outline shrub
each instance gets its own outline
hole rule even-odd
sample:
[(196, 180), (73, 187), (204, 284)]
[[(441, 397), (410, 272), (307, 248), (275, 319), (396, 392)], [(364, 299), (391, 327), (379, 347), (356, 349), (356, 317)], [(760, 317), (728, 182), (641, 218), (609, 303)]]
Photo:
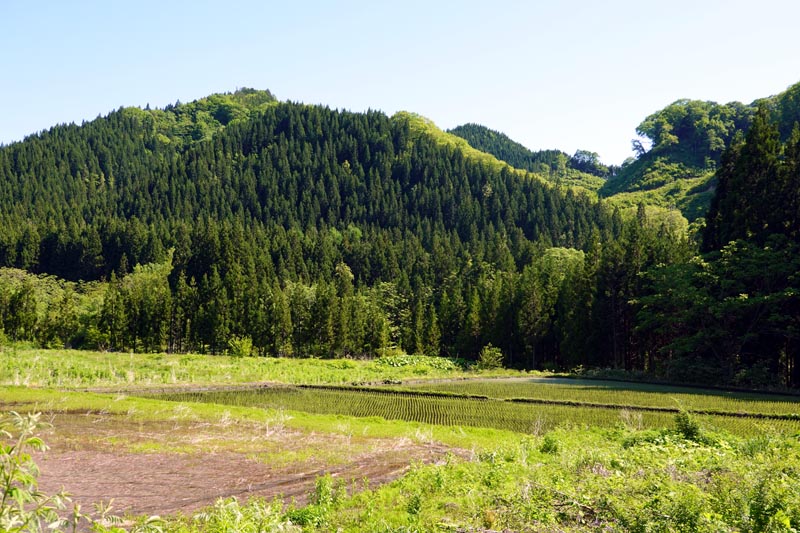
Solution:
[(252, 354), (253, 344), (251, 337), (233, 337), (229, 342), (230, 355), (234, 357), (247, 357)]
[(346, 491), (344, 485), (335, 479), (329, 474), (316, 478), (315, 489), (309, 496), (310, 503), (306, 507), (289, 509), (286, 516), (292, 524), (296, 524), (302, 526), (308, 526), (325, 529), (326, 520), (331, 508), (340, 503), (346, 497)]
[(503, 357), (502, 350), (489, 344), (483, 347), (479, 355), (479, 358), (476, 364), (476, 368), (481, 370), (503, 368)]
[(686, 439), (696, 442), (701, 442), (704, 440), (702, 434), (701, 428), (698, 422), (688, 411), (681, 409), (675, 416), (675, 422), (678, 433)]
[(283, 532), (288, 533), (299, 533), (302, 529), (283, 517), (281, 501), (268, 502), (262, 499), (254, 498), (242, 505), (236, 498), (218, 499), (213, 506), (196, 515), (193, 520), (193, 529), (210, 533), (235, 531), (241, 533)]
[(559, 451), (559, 444), (556, 438), (552, 434), (548, 434), (544, 436), (540, 449), (539, 447), (540, 452), (553, 455), (557, 454)]
[(412, 355), (404, 354), (399, 352), (392, 355), (385, 355), (379, 358), (375, 361), (377, 365), (386, 366), (396, 368), (415, 366), (422, 368), (444, 371), (455, 371), (460, 369), (462, 361), (458, 359), (454, 359), (435, 356)]

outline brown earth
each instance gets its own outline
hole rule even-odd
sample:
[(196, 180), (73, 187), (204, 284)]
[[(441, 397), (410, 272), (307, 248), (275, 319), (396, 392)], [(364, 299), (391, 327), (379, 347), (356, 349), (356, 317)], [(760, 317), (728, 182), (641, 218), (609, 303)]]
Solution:
[(113, 501), (113, 514), (158, 515), (186, 514), (213, 503), (217, 498), (235, 496), (241, 500), (256, 496), (272, 499), (280, 496), (287, 503), (306, 503), (318, 476), (329, 474), (354, 488), (372, 487), (400, 476), (414, 463), (432, 463), (445, 460), (448, 453), (464, 454), (438, 444), (412, 438), (386, 439), (350, 435), (345, 422), (340, 433), (303, 432), (284, 427), (279, 420), (269, 425), (228, 420), (212, 423), (189, 420), (138, 421), (123, 415), (69, 413), (54, 415), (52, 429), (44, 436), (51, 449), (36, 458), (41, 470), (40, 487), (46, 494), (65, 489), (86, 513), (97, 503)]

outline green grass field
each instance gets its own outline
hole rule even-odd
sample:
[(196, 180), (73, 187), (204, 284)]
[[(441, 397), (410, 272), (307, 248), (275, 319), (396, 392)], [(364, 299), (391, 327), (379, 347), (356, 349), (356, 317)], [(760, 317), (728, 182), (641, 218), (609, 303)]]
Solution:
[(464, 368), (452, 360), (435, 357), (395, 355), (365, 361), (344, 359), (303, 359), (214, 356), (194, 354), (144, 354), (97, 352), (70, 350), (42, 350), (30, 348), (0, 347), (0, 385), (70, 388), (102, 387), (111, 388), (129, 388), (191, 384), (204, 384), (211, 385), (268, 382), (303, 384), (341, 384), (390, 381), (424, 378), (428, 379), (503, 375), (512, 376), (526, 375), (517, 371), (501, 370), (476, 372)]

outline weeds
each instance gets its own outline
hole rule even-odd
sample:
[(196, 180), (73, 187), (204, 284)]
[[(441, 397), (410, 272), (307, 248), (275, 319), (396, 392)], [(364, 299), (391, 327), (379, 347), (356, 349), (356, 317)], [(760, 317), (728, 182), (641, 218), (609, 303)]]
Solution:
[(553, 455), (558, 453), (560, 448), (558, 441), (553, 434), (546, 434), (544, 437), (539, 449), (542, 453), (549, 454)]
[(38, 533), (44, 531), (60, 531), (70, 525), (74, 531), (79, 516), (77, 512), (73, 513), (73, 521), (62, 518), (58, 513), (65, 509), (70, 500), (64, 491), (51, 495), (47, 495), (38, 489), (39, 469), (32, 459), (31, 451), (44, 451), (48, 448), (36, 433), (49, 425), (41, 421), (41, 413), (24, 415), (14, 412), (0, 418), (0, 531), (11, 533), (23, 532), (30, 533)]
[(189, 531), (201, 531), (209, 533), (225, 532), (248, 533), (299, 533), (302, 529), (283, 516), (282, 503), (278, 501), (270, 502), (255, 498), (244, 504), (240, 504), (236, 498), (219, 499), (213, 506), (194, 516), (191, 522)]

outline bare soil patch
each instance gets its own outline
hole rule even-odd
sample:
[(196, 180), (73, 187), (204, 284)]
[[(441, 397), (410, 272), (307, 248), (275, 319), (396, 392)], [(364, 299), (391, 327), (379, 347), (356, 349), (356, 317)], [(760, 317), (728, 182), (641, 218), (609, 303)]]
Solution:
[(431, 463), (444, 460), (448, 453), (464, 454), (438, 444), (404, 439), (357, 438), (347, 434), (307, 433), (274, 426), (232, 422), (213, 424), (191, 421), (137, 421), (124, 416), (70, 413), (53, 417), (54, 429), (45, 437), (52, 449), (37, 458), (41, 471), (40, 488), (49, 493), (65, 488), (86, 512), (96, 503), (112, 500), (115, 512), (136, 515), (157, 515), (186, 514), (213, 503), (217, 498), (233, 496), (242, 499), (258, 496), (270, 499), (280, 496), (286, 502), (305, 503), (318, 477), (327, 473), (357, 487), (363, 487), (365, 478), (371, 486), (387, 482), (401, 475), (414, 463)]

